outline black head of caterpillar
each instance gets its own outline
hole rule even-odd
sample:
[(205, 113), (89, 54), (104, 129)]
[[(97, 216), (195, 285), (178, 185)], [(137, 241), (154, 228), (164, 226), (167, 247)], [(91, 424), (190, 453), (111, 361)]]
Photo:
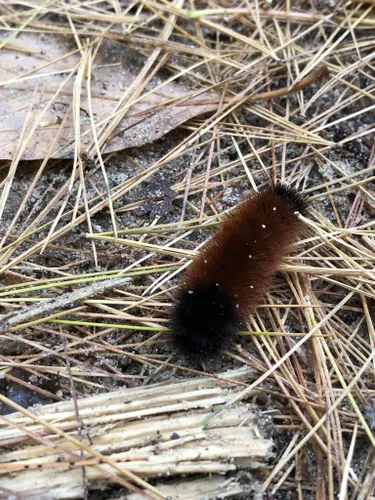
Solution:
[(302, 215), (307, 215), (308, 211), (308, 206), (307, 197), (303, 194), (297, 191), (293, 188), (287, 185), (278, 183), (268, 191), (276, 195), (284, 201), (288, 207), (291, 212), (298, 212)]
[(233, 300), (223, 293), (215, 286), (202, 287), (190, 290), (183, 286), (180, 290), (174, 307), (170, 317), (170, 327), (173, 332), (175, 345), (182, 354), (189, 357), (194, 356), (196, 361), (204, 360), (221, 352), (231, 345), (240, 326), (240, 317), (236, 312)]

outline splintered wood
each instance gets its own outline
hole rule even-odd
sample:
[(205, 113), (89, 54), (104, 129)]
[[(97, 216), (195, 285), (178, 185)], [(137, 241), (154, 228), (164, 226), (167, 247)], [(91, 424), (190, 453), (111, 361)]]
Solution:
[[(232, 399), (243, 387), (243, 383), (251, 372), (246, 368), (220, 374), (217, 378), (196, 378), (168, 384), (159, 384), (113, 392), (79, 400), (77, 411), (73, 401), (57, 403), (21, 411), (0, 419), (0, 499), (5, 495), (31, 499), (55, 499), (82, 498), (86, 480), (88, 489), (103, 488), (120, 480), (131, 482), (140, 493), (131, 494), (128, 498), (168, 498), (194, 498), (194, 494), (208, 494), (214, 490), (216, 495), (229, 496), (243, 491), (240, 484), (211, 474), (221, 474), (259, 467), (271, 456), (272, 440), (267, 437), (254, 408), (246, 402), (240, 402), (233, 406), (228, 406), (211, 418), (213, 412)], [(142, 478), (159, 478), (200, 473), (200, 482), (180, 480), (175, 484), (147, 488)], [(82, 429), (78, 432), (78, 422)]]

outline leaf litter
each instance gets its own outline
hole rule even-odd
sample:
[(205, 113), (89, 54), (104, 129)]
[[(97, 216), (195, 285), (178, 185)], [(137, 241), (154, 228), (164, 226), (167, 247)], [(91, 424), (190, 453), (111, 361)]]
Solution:
[[(11, 448), (0, 473), (8, 480), (19, 465), (10, 458), (33, 456), (31, 466), (49, 476), (45, 456), (57, 471), (73, 466), (77, 497), (86, 498), (99, 486), (91, 474), (104, 465), (112, 488), (100, 492), (101, 498), (115, 499), (118, 494), (159, 498), (188, 488), (186, 478), (175, 488), (164, 475), (157, 484), (128, 474), (127, 465), (99, 455), (89, 438), (96, 426), (86, 427), (80, 408), (100, 395), (106, 405), (120, 387), (140, 390), (155, 382), (168, 402), (175, 379), (216, 380), (229, 369), (248, 366), (245, 381), (236, 381), (224, 404), (215, 404), (207, 411), (204, 423), (213, 426), (239, 405), (252, 403), (272, 421), (275, 458), (253, 470), (230, 470), (224, 479), (236, 487), (229, 493), (242, 500), (260, 492), (275, 498), (370, 498), (375, 478), (373, 412), (375, 343), (372, 304), (374, 297), (374, 67), (374, 3), (273, 4), (254, 2), (241, 6), (187, 2), (56, 2), (31, 0), (21, 3), (6, 2), (0, 6), (3, 23), (2, 57), (12, 57), (3, 80), (8, 92), (20, 85), (28, 95), (19, 109), (23, 114), (11, 139), (13, 154), (4, 162), (0, 211), (2, 219), (0, 304), (4, 315), (14, 318), (16, 331), (1, 331), (0, 378), (7, 383), (0, 401), (19, 412), (1, 422), (11, 438), (2, 444)], [(190, 366), (170, 349), (167, 315), (179, 277), (219, 221), (244, 192), (258, 190), (275, 181), (287, 182), (307, 193), (312, 204), (306, 235), (279, 271), (270, 294), (265, 297), (233, 350), (205, 368)], [(155, 142), (122, 151), (135, 129), (143, 139), (155, 136), (155, 113), (171, 113), (189, 102), (197, 98), (202, 106), (212, 106), (208, 113), (195, 114)], [(71, 421), (66, 429), (59, 428), (53, 404), (41, 407), (48, 418), (40, 419), (41, 406), (27, 409), (27, 390), (44, 403), (47, 391), (69, 406)], [(132, 280), (75, 303), (76, 291), (85, 290), (85, 284), (112, 279)], [(66, 451), (74, 443), (72, 462), (59, 462), (45, 440), (46, 433)], [(20, 162), (40, 146), (49, 127), (53, 130), (40, 162)], [(142, 415), (141, 421), (152, 435), (156, 456), (160, 446), (157, 431)], [(51, 40), (51, 50), (29, 52), (40, 39)], [(36, 60), (35, 67), (14, 68), (15, 61)], [(52, 93), (48, 94), (48, 78), (34, 73), (51, 73)], [(124, 70), (128, 83), (111, 78)], [(64, 153), (75, 159), (49, 161)], [(121, 151), (108, 153), (111, 140)], [(216, 495), (229, 494), (223, 482)], [(177, 86), (173, 94), (163, 93), (169, 85)], [(34, 454), (43, 443), (45, 455)], [(63, 106), (50, 114), (62, 97)], [(209, 480), (200, 468), (199, 480)], [(200, 465), (193, 459), (183, 467)], [(165, 442), (173, 448), (176, 438)], [(102, 116), (101, 105), (110, 107)], [(105, 422), (115, 431), (117, 424)]]
[[(50, 157), (55, 158), (72, 158), (74, 153), (74, 128), (72, 106), (74, 80), (81, 56), (79, 50), (61, 38), (24, 33), (3, 48), (0, 70), (0, 98), (2, 103), (0, 119), (0, 159), (12, 159), (16, 152), (18, 143), (31, 105), (38, 121), (38, 114), (42, 116), (22, 155), (23, 160), (45, 159), (61, 123), (65, 119), (61, 135)], [(140, 147), (161, 137), (191, 118), (216, 109), (218, 97), (215, 93), (200, 92), (196, 95), (184, 86), (173, 82), (163, 83), (159, 78), (149, 84), (150, 93), (130, 106), (128, 111), (105, 146), (103, 153), (107, 153), (133, 147)], [(120, 99), (136, 78), (130, 60), (118, 50), (118, 43), (109, 40), (104, 42), (98, 50), (92, 70), (91, 99), (96, 128), (100, 128), (111, 118)], [(80, 100), (81, 149), (89, 151), (93, 141), (93, 136), (86, 88), (83, 84)]]

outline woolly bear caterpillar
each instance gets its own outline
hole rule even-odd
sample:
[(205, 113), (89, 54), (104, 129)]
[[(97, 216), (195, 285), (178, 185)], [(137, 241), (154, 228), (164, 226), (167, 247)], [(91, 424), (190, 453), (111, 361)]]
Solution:
[(304, 229), (304, 224), (298, 217), (298, 212), (305, 216), (307, 209), (306, 199), (293, 188), (283, 185), (276, 186), (254, 196), (248, 196), (225, 216), (219, 228), (193, 261), (183, 276), (181, 286), (170, 316), (170, 325), (177, 348), (186, 354), (199, 358), (205, 358), (219, 353), (229, 347), (239, 330), (243, 320), (253, 313), (270, 284), (273, 275), (290, 248)]

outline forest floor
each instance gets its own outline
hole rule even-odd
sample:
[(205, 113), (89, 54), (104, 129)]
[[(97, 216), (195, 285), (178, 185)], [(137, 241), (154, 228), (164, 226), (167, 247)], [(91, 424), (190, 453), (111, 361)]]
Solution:
[[(248, 365), (252, 370), (245, 383), (260, 391), (249, 400), (261, 415), (272, 419), (273, 458), (249, 475), (240, 469), (231, 474), (240, 483), (253, 482), (252, 495), (283, 499), (336, 498), (372, 498), (375, 476), (375, 155), (374, 129), (375, 67), (374, 4), (331, 0), (319, 2), (183, 2), (109, 0), (100, 2), (34, 0), (2, 4), (0, 116), (2, 174), (0, 198), (0, 304), (2, 317), (0, 357), (1, 419), (6, 418), (18, 407), (36, 406), (139, 386), (216, 374)], [(280, 180), (308, 195), (311, 207), (306, 232), (276, 275), (272, 287), (233, 349), (203, 366), (194, 366), (174, 351), (167, 327), (168, 315), (183, 269), (219, 222), (220, 214), (235, 206), (245, 193), (259, 190)], [(85, 485), (86, 498), (124, 498), (128, 490), (117, 483), (103, 493)], [(129, 282), (98, 293), (95, 286), (107, 279), (129, 277)], [(61, 296), (85, 288), (86, 299), (61, 305)], [(235, 498), (249, 498), (249, 494), (238, 493)]]

